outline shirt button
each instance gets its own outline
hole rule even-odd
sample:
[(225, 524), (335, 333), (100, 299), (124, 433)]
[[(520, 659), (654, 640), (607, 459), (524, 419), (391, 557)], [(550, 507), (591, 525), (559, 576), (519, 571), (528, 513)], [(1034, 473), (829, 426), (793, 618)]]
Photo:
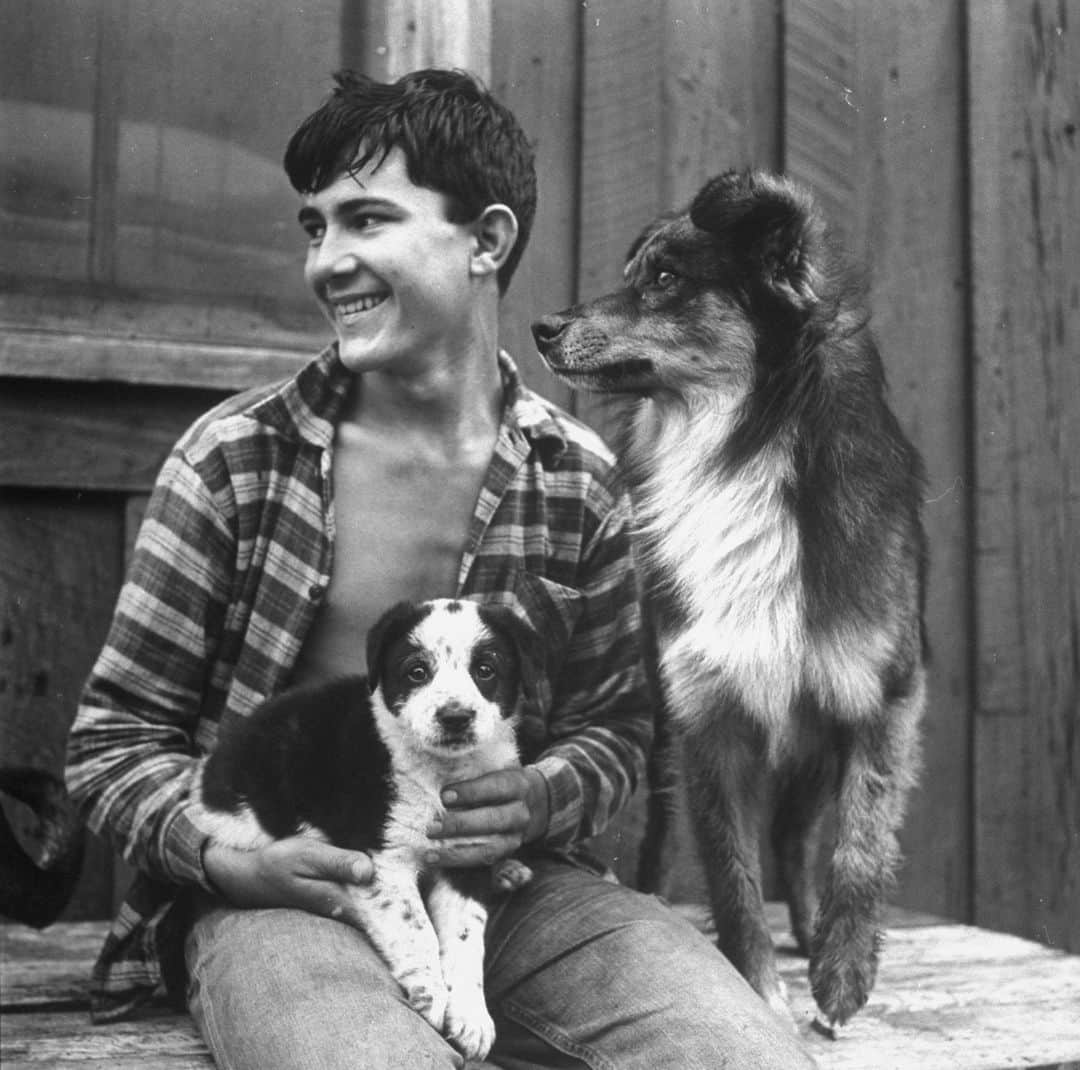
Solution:
[(316, 584), (311, 586), (308, 593), (310, 600), (315, 601), (321, 600), (325, 593), (325, 587), (321, 585)]

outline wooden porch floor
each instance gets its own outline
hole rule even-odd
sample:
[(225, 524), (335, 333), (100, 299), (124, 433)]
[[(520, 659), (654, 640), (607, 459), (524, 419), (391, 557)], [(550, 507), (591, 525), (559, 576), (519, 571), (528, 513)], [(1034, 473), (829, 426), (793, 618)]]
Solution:
[[(1080, 1070), (1080, 956), (1069, 956), (1019, 938), (899, 912), (892, 915), (878, 982), (868, 1005), (837, 1041), (826, 1039), (811, 1028), (813, 1013), (804, 960), (794, 956), (782, 909), (776, 904), (769, 910), (782, 968), (802, 1035), (822, 1070), (1003, 1070), (1017, 1067)], [(114, 1070), (207, 1070), (212, 1064), (189, 1018), (156, 1006), (135, 1021), (94, 1028), (87, 1018), (86, 982), (91, 964), (103, 939), (104, 923), (59, 923), (40, 933), (18, 925), (0, 925), (0, 1064), (7, 1070), (87, 1067)], [(697, 924), (706, 927), (705, 912), (696, 907), (680, 907)]]

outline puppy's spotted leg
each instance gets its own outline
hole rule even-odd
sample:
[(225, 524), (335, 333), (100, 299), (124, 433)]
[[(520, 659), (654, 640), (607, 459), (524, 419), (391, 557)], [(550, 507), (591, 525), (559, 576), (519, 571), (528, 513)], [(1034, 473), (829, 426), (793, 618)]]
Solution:
[(521, 888), (532, 880), (533, 873), (530, 867), (516, 858), (511, 857), (504, 859), (493, 865), (491, 872), (491, 888), (497, 892), (510, 892)]
[(377, 854), (372, 854), (375, 872), (370, 884), (355, 886), (351, 894), (364, 930), (402, 988), (410, 1005), (439, 1032), (444, 1028), (448, 995), (441, 968), (438, 939), (420, 894), (415, 870), (388, 862)]
[(923, 670), (915, 672), (909, 692), (850, 729), (850, 743), (841, 775), (837, 812), (836, 843), (811, 947), (810, 978), (812, 993), (830, 1028), (844, 1024), (864, 1005), (875, 982), (882, 935), (879, 927), (887, 893), (900, 855), (896, 835), (902, 819), (905, 799), (916, 772), (918, 743), (917, 724), (923, 703)]
[(443, 975), (448, 991), (444, 1034), (467, 1059), (484, 1059), (494, 1042), (495, 1028), (487, 1007), (483, 989), (484, 936), (488, 913), (484, 898), (488, 891), (490, 875), (486, 870), (461, 870), (437, 878), (427, 897), (428, 908), (439, 942)]

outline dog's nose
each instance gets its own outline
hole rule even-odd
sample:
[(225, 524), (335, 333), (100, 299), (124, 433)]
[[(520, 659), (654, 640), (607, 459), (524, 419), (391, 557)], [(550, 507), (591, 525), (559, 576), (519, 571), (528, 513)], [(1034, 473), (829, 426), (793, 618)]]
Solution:
[(436, 719), (443, 728), (451, 732), (460, 732), (469, 727), (475, 717), (475, 711), (469, 708), (456, 703), (450, 703), (436, 710)]
[(542, 351), (547, 347), (555, 343), (567, 327), (569, 320), (558, 314), (550, 314), (542, 317), (534, 322), (531, 326), (531, 330), (538, 348)]

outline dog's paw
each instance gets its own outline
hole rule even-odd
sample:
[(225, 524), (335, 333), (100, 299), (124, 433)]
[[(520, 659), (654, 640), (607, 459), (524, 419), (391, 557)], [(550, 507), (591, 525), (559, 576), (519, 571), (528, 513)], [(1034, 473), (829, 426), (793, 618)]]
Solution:
[(494, 865), (491, 872), (491, 881), (493, 890), (500, 892), (509, 892), (519, 889), (532, 880), (533, 872), (526, 864), (512, 857), (503, 859)]
[(429, 971), (417, 971), (399, 980), (410, 1006), (438, 1031), (443, 1032), (446, 1020), (449, 994), (443, 980)]
[(445, 1024), (443, 1032), (446, 1037), (466, 1059), (480, 1060), (486, 1057), (495, 1039), (495, 1026), (488, 1012), (482, 990), (478, 986), (451, 990), (446, 1010)]
[(839, 934), (835, 931), (823, 932), (820, 928), (815, 935), (811, 952), (809, 975), (812, 994), (829, 1027), (834, 1030), (845, 1024), (866, 1004), (876, 979), (880, 938), (873, 927), (859, 927), (843, 926)]
[(778, 978), (775, 984), (770, 984), (759, 990), (759, 994), (776, 1017), (793, 1031), (797, 1031), (797, 1024), (789, 1002), (786, 984)]

